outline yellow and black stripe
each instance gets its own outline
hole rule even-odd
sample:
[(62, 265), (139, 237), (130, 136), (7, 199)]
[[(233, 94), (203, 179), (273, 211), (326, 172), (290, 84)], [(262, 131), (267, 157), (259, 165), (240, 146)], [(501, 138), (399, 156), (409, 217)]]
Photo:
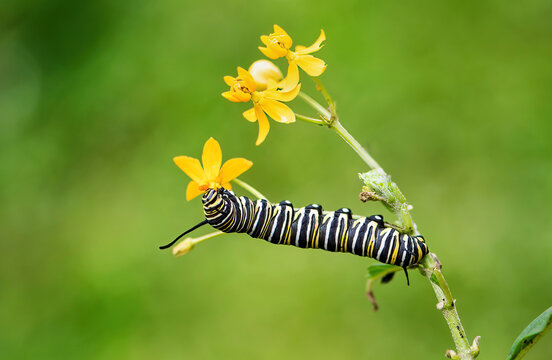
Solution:
[(260, 238), (275, 244), (291, 245), (303, 248), (313, 248), (336, 252), (346, 252), (361, 256), (371, 257), (381, 262), (402, 267), (406, 271), (407, 267), (418, 263), (429, 251), (423, 237), (404, 234), (393, 228), (386, 227), (381, 215), (353, 219), (351, 209), (344, 208), (326, 214), (320, 205), (314, 204), (296, 210), (288, 200), (273, 205), (264, 199), (253, 201), (246, 197), (238, 197), (231, 191), (222, 188), (217, 190), (209, 188), (204, 194), (202, 200), (207, 223), (217, 229), (227, 233), (235, 232), (246, 233), (255, 238)]

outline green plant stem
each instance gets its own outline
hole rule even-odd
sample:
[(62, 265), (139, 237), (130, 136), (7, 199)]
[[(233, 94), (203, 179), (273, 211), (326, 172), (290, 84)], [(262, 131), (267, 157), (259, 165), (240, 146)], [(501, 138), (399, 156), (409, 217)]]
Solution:
[(191, 238), (192, 243), (195, 245), (201, 242), (214, 237), (224, 234), (224, 232), (220, 231), (216, 231), (211, 233), (210, 233), (197, 238)]
[[(478, 337), (476, 337), (472, 346), (470, 346), (467, 336), (461, 323), (451, 291), (441, 271), (441, 264), (435, 254), (430, 253), (424, 257), (420, 263), (420, 270), (429, 280), (438, 301), (437, 307), (441, 312), (446, 321), (452, 336), (457, 351), (447, 351), (447, 356), (455, 359), (468, 360), (475, 359), (479, 353)], [(302, 99), (319, 113), (327, 126), (337, 132), (340, 137), (344, 140), (371, 169), (383, 169), (368, 153), (352, 135), (342, 126), (337, 115), (335, 103), (321, 82), (318, 78), (313, 78), (317, 85), (317, 89), (322, 93), (329, 107), (329, 110), (325, 108), (319, 103), (311, 97), (301, 92), (299, 94)], [(415, 235), (419, 235), (416, 225), (407, 209), (406, 210), (397, 214), (403, 223), (410, 223)]]
[(330, 117), (330, 112), (315, 100), (311, 97), (303, 92), (299, 92), (298, 96), (302, 98), (303, 100), (317, 111), (324, 117), (329, 119)]
[(332, 124), (331, 128), (336, 131), (339, 135), (357, 154), (371, 169), (382, 168), (367, 152), (353, 136), (344, 128), (337, 118)]
[[(296, 114), (296, 117), (302, 120), (321, 125), (325, 124), (331, 129), (337, 132), (342, 139), (347, 143), (368, 166), (372, 169), (381, 168), (381, 167), (369, 154), (362, 146), (342, 125), (337, 117), (337, 114), (334, 115), (311, 97), (301, 91), (299, 95), (304, 101), (318, 111), (324, 120), (320, 120), (302, 115)], [(324, 95), (327, 101), (330, 102), (330, 109), (335, 109), (335, 103), (317, 78), (315, 78), (320, 89), (323, 89)]]
[(267, 199), (265, 196), (252, 186), (241, 180), (237, 178), (231, 180), (237, 183), (237, 184), (255, 196), (259, 199)]
[(217, 231), (202, 236), (197, 238), (191, 238), (193, 237), (186, 238), (182, 240), (173, 248), (172, 252), (174, 256), (178, 257), (186, 254), (193, 250), (196, 245), (208, 239), (224, 234), (225, 233), (221, 231)]
[(319, 125), (323, 125), (327, 124), (323, 120), (310, 117), (295, 113), (297, 114), (295, 114), (296, 118), (297, 118), (301, 120)]
[(420, 263), (420, 270), (429, 280), (438, 301), (436, 309), (440, 310), (447, 323), (456, 347), (456, 352), (452, 353), (450, 357), (464, 360), (471, 359), (475, 359), (479, 352), (479, 347), (476, 339), (473, 346), (470, 346), (466, 333), (463, 327), (457, 311), (455, 301), (449, 287), (441, 270), (441, 264), (434, 253), (430, 253), (424, 257)]
[(318, 90), (321, 92), (325, 99), (328, 104), (330, 113), (333, 117), (337, 118), (337, 111), (336, 104), (335, 102), (318, 77), (311, 77), (316, 84)]

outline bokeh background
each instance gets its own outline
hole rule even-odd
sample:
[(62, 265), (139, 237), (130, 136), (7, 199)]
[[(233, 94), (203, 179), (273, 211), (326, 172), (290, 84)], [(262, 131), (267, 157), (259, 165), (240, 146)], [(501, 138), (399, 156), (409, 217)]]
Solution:
[[(300, 206), (319, 201), (327, 210), (346, 206), (363, 215), (381, 213), (393, 219), (380, 204), (360, 204), (358, 172), (368, 170), (352, 151), (329, 130), (302, 122), (287, 126), (274, 123), (263, 146), (254, 146), (258, 127), (240, 117), (247, 105), (230, 103), (219, 95), (227, 89), (221, 78), (261, 58), (259, 36), (271, 32), (274, 22), (285, 28), (298, 44), (311, 45), (323, 27), (327, 34), (326, 46), (317, 54), (329, 64), (322, 78), (337, 101), (342, 122), (389, 172), (415, 208), (413, 214), (430, 247), (440, 257), (469, 339), (481, 334), (481, 357), (488, 359), (504, 358), (517, 335), (530, 321), (552, 304), (550, 201), (552, 197), (552, 4), (547, 0), (511, 1), (279, 1), (263, 2), (231, 1), (18, 1), (10, 0), (0, 3), (0, 356), (4, 359), (403, 359), (440, 358), (453, 343), (428, 282), (414, 272), (407, 288), (403, 276), (375, 289), (381, 308), (374, 312), (364, 294), (366, 267), (375, 261), (349, 255), (277, 246), (236, 234), (209, 240), (184, 257), (173, 258), (170, 252), (156, 249), (203, 218), (199, 199), (185, 202), (188, 179), (172, 162), (173, 155), (201, 156), (202, 145), (211, 135), (221, 142), (224, 158), (243, 156), (254, 161), (254, 167), (241, 177), (275, 201), (287, 199)], [(548, 359), (552, 349), (552, 335), (534, 347), (527, 359)], [(297, 112), (316, 116), (299, 98), (290, 104)], [(303, 77), (304, 90), (321, 100), (308, 77)]]

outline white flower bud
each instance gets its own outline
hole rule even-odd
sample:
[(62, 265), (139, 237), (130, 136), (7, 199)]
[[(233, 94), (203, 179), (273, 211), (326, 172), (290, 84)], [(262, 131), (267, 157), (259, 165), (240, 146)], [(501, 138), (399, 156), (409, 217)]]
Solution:
[(276, 65), (269, 61), (262, 59), (254, 62), (250, 67), (248, 71), (254, 79), (258, 89), (262, 91), (268, 87), (269, 83), (276, 83), (283, 79), (283, 76), (281, 71)]

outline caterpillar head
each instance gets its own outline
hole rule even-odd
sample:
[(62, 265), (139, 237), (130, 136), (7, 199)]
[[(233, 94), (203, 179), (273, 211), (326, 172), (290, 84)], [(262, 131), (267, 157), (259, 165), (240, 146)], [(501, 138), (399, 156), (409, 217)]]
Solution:
[(427, 245), (423, 236), (419, 235), (413, 237), (417, 240), (418, 245), (420, 248), (422, 252), (422, 256), (420, 259), (422, 258), (429, 253), (429, 250)]
[(215, 189), (211, 188), (207, 189), (203, 195), (202, 200), (204, 211), (207, 219), (214, 217), (223, 212), (224, 212), (226, 205), (228, 201), (229, 194), (233, 194), (227, 190), (223, 188)]
[(216, 227), (217, 219), (221, 216), (230, 212), (230, 198), (235, 195), (230, 191), (226, 190), (223, 188), (216, 189), (210, 188), (204, 192), (202, 199), (206, 219), (180, 235), (167, 245), (160, 246), (160, 249), (165, 249), (170, 247), (185, 235), (204, 225), (209, 224)]
[(220, 189), (208, 188), (204, 193), (202, 199), (203, 204), (207, 204), (213, 201), (217, 198)]

